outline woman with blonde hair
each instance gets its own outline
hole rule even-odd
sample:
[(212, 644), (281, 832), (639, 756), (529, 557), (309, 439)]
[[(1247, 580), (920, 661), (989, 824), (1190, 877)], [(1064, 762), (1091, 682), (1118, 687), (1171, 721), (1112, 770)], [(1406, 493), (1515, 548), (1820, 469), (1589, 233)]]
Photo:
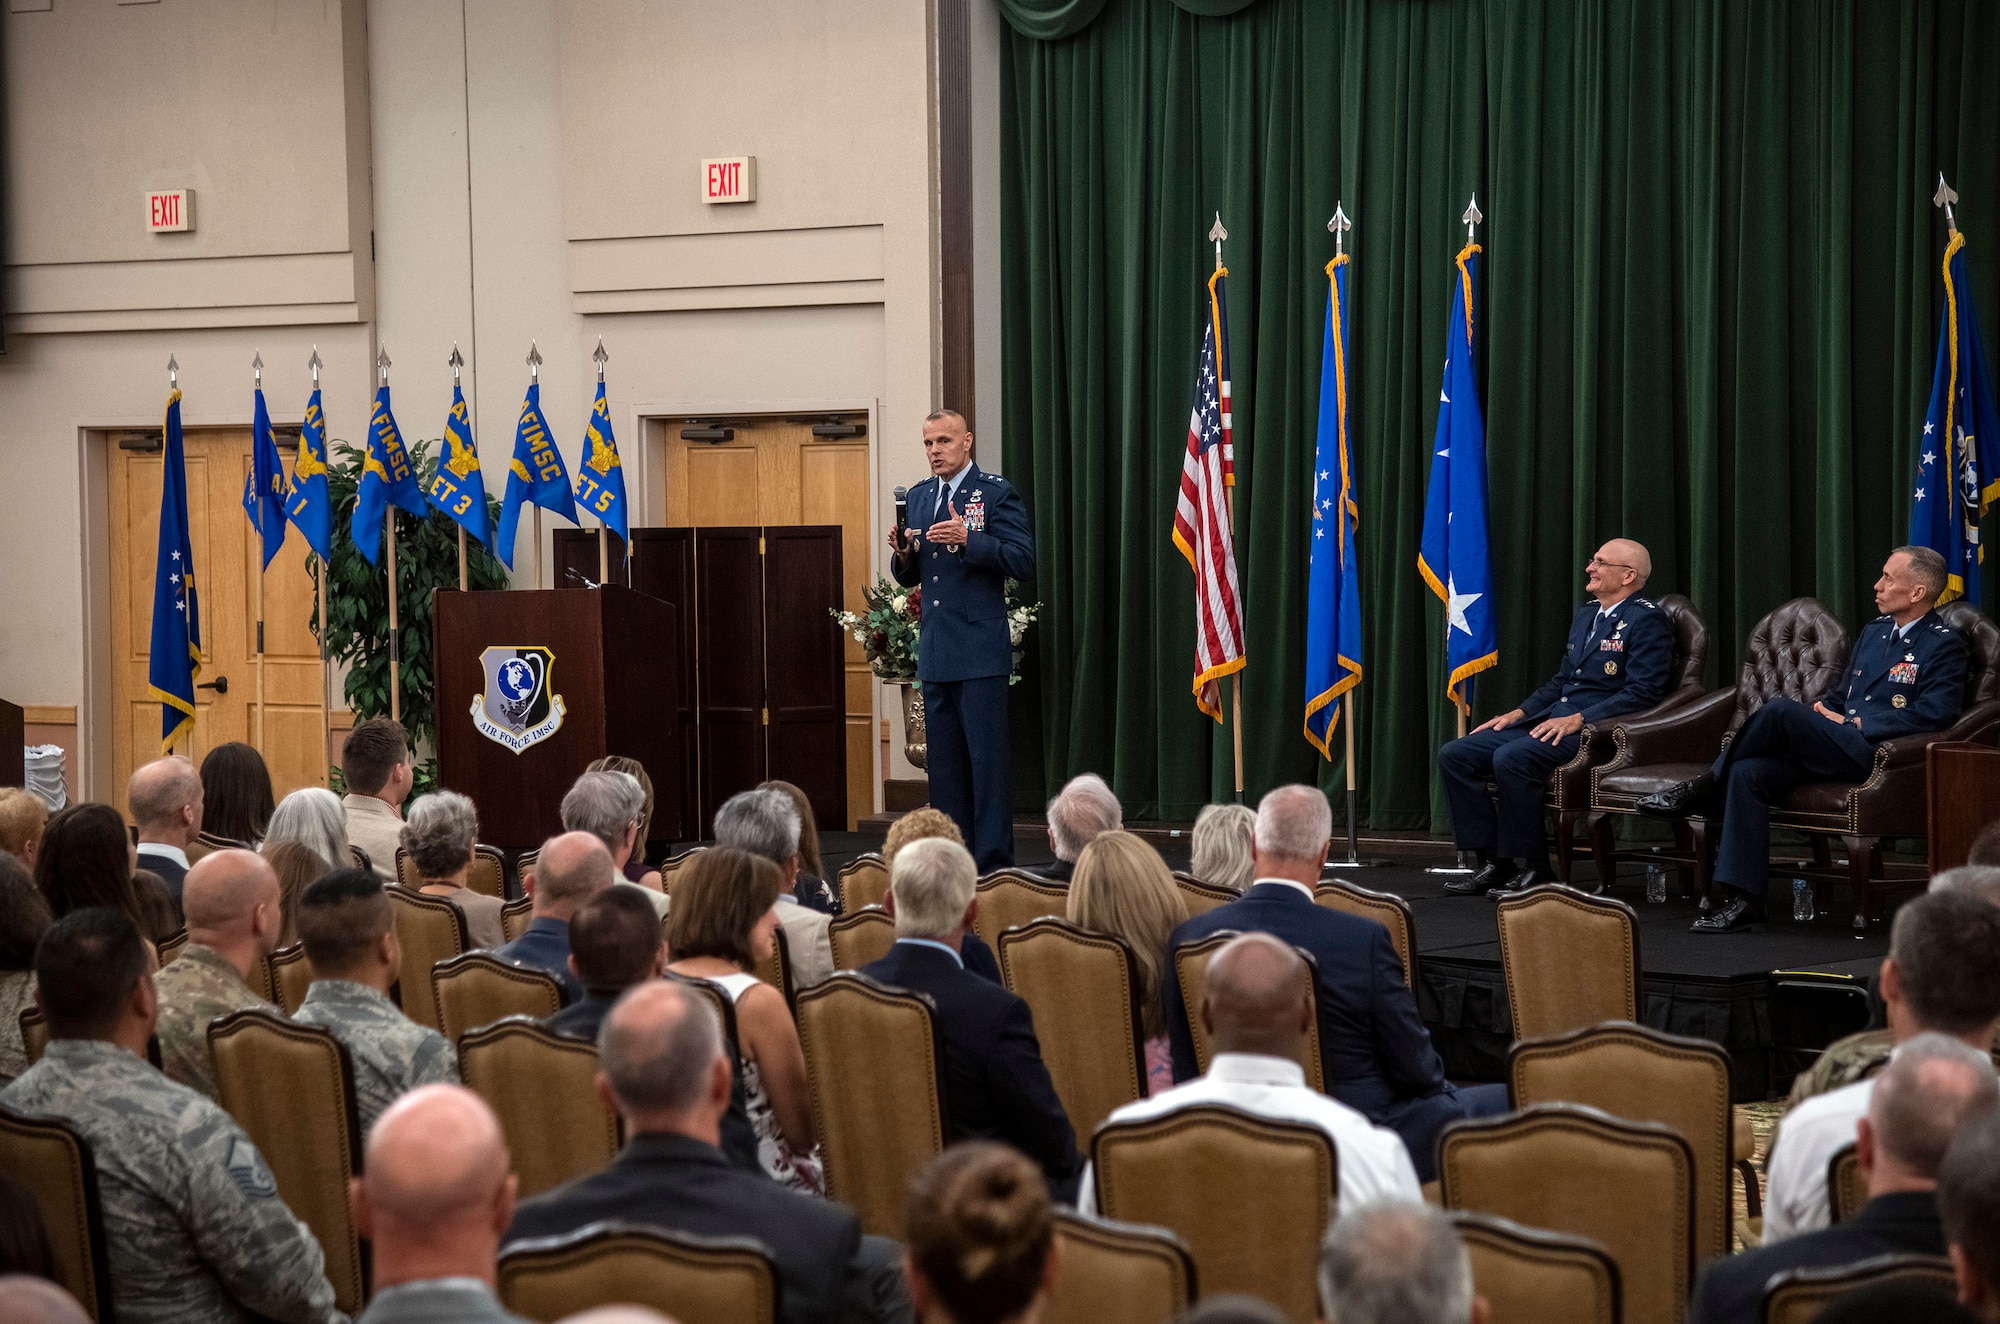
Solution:
[(1081, 928), (1119, 938), (1133, 951), (1139, 971), (1138, 997), (1144, 1031), (1149, 1093), (1159, 1093), (1172, 1086), (1172, 1067), (1161, 995), (1169, 939), (1175, 927), (1187, 920), (1185, 906), (1169, 870), (1156, 850), (1134, 834), (1119, 830), (1099, 834), (1079, 855), (1069, 890), (1066, 918)]
[(331, 871), (317, 851), (299, 841), (266, 841), (259, 852), (271, 866), (280, 883), (280, 922), (279, 947), (288, 947), (298, 943), (297, 918), (299, 899), (305, 889)]
[(1207, 804), (1199, 811), (1192, 830), (1192, 860), (1189, 871), (1199, 880), (1241, 894), (1249, 887), (1254, 872), (1253, 843), (1256, 814), (1249, 806), (1233, 804)]
[[(307, 787), (291, 792), (279, 802), (270, 819), (264, 838), (265, 845), (294, 840), (310, 849), (323, 860), (328, 871), (355, 867), (356, 859), (348, 840), (345, 812), (339, 797), (323, 787)], [(394, 859), (370, 862), (381, 872), (393, 873)]]
[(1029, 1324), (1040, 1317), (1061, 1267), (1049, 1192), (1041, 1170), (1017, 1151), (993, 1141), (970, 1141), (951, 1146), (929, 1164), (912, 1183), (905, 1228), (905, 1274), (915, 1315), (926, 1324)]

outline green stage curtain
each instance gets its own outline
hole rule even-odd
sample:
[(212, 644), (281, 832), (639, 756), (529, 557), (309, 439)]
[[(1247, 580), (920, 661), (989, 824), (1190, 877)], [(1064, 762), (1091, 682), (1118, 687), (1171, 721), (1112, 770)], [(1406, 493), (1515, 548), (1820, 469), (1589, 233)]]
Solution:
[(1886, 550), (1903, 541), (1937, 334), (1944, 222), (1929, 200), (1941, 169), (1956, 187), (1990, 345), (2000, 304), (2000, 5), (1954, 0), (1263, 0), (1227, 17), (1199, 17), (1159, 0), (1113, 0), (1063, 42), (1006, 31), (1002, 74), (1003, 456), (1036, 525), (1042, 614), (1014, 700), (1019, 802), (1031, 809), (1075, 770), (1106, 774), (1133, 818), (1183, 819), (1231, 791), (1230, 739), (1192, 704), (1193, 576), (1170, 542), (1215, 213), (1227, 225), (1239, 557), (1249, 658), (1242, 691), (1247, 798), (1292, 779), (1344, 787), (1344, 769), (1320, 761), (1301, 736), (1304, 599), (1318, 371), (1335, 200), (1354, 218), (1353, 396), (1366, 641), (1357, 730), (1365, 822), (1377, 828), (1445, 828), (1432, 757), (1455, 723), (1442, 689), (1442, 611), (1415, 571), (1460, 216), (1474, 192), (1486, 217), (1478, 307), (1502, 664), (1479, 678), (1475, 720), (1509, 708), (1554, 668), (1591, 551), (1616, 534), (1642, 539), (1655, 559), (1649, 592), (1689, 594), (1713, 630), (1709, 682), (1731, 682), (1748, 629), (1780, 601), (1810, 593), (1851, 623), (1873, 615), (1871, 588)]

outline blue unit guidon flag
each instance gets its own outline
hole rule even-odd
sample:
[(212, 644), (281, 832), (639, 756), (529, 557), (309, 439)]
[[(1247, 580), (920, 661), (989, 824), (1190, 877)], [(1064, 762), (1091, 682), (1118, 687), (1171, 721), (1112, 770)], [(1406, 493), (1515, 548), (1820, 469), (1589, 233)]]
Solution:
[(427, 513), (425, 501), (391, 409), (390, 389), (385, 380), (377, 391), (351, 525), (351, 535), (358, 551), (372, 564), (379, 562), (385, 521), (390, 504), (422, 519)]
[(522, 506), (532, 503), (577, 523), (577, 516), (567, 471), (540, 408), (539, 382), (531, 382), (525, 396), (503, 501), (495, 551), (511, 570)]
[(1310, 531), (1306, 638), (1305, 739), (1326, 758), (1331, 759), (1330, 742), (1340, 716), (1339, 698), (1362, 680), (1362, 626), (1356, 540), (1358, 521), (1357, 480), (1349, 441), (1348, 270), (1352, 260), (1343, 253), (1327, 265), (1330, 285), (1323, 353)]
[(1909, 543), (1936, 549), (1946, 561), (1947, 586), (1939, 602), (1963, 596), (1976, 607), (1981, 601), (1980, 569), (1984, 553), (1978, 524), (2000, 492), (2000, 472), (1981, 453), (1998, 439), (1994, 401), (1972, 295), (1962, 232), (1953, 230), (1942, 263), (1945, 294), (1933, 384), (1918, 454), (1918, 480), (1912, 503)]
[(287, 531), (285, 504), (287, 489), (286, 479), (273, 434), (264, 393), (260, 386), (255, 392), (253, 407), (253, 448), (251, 472), (246, 476), (241, 504), (262, 542), (262, 565), (266, 568), (282, 547)]
[(297, 456), (286, 498), (285, 512), (288, 520), (298, 528), (323, 566), (330, 560), (331, 501), (327, 475), (324, 420), (321, 391), (316, 385), (304, 412)]
[(148, 676), (149, 695), (162, 705), (162, 754), (170, 753), (183, 735), (191, 731), (195, 718), (195, 681), (201, 670), (199, 609), (189, 522), (179, 390), (170, 391), (164, 419), (163, 469)]
[(1206, 314), (1172, 537), (1195, 573), (1196, 643), (1192, 691), (1198, 707), (1218, 722), (1222, 721), (1219, 678), (1242, 670), (1245, 664), (1241, 612), (1227, 494), (1234, 480), (1224, 269), (1218, 266), (1207, 284)]
[(608, 409), (605, 385), (601, 379), (597, 384), (595, 402), (586, 428), (584, 450), (577, 478), (576, 499), (622, 541), (628, 539), (628, 521), (621, 462)]
[(455, 381), (453, 398), (434, 475), (427, 491), (430, 504), (447, 515), (462, 527), (470, 537), (491, 549), (492, 533), (480, 461), (469, 423), (467, 407), (460, 386)]

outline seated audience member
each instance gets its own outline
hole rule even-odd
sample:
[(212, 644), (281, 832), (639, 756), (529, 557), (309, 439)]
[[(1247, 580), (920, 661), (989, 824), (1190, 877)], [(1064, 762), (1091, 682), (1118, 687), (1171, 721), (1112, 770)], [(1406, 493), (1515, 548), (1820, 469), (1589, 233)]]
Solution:
[(886, 833), (882, 853), (885, 863), (892, 865), (899, 850), (914, 841), (935, 838), (948, 840), (963, 847), (965, 843), (956, 823), (941, 811), (928, 805), (905, 813), (893, 822)]
[(49, 815), (47, 807), (39, 797), (23, 788), (0, 788), (0, 851), (13, 855), (27, 869), (32, 872)]
[(619, 868), (624, 880), (658, 892), (664, 887), (659, 870), (649, 867), (645, 858), (655, 806), (655, 790), (651, 779), (640, 760), (626, 756), (611, 755), (599, 758), (587, 765), (586, 772), (617, 772), (629, 775), (639, 786), (643, 799), (635, 842), (629, 856)]
[(1985, 826), (1974, 839), (1969, 848), (1966, 863), (1969, 866), (2000, 867), (2000, 819)]
[(1253, 840), (1256, 815), (1248, 806), (1237, 804), (1208, 804), (1199, 811), (1191, 833), (1192, 858), (1189, 871), (1199, 880), (1241, 894), (1250, 884), (1254, 871)]
[(322, 787), (307, 787), (290, 793), (279, 802), (268, 825), (263, 847), (267, 849), (281, 842), (296, 842), (313, 851), (322, 861), (327, 871), (354, 867), (356, 859), (350, 848), (346, 816), (339, 797)]
[(1106, 782), (1093, 772), (1074, 777), (1047, 803), (1046, 814), (1048, 839), (1056, 860), (1051, 864), (1039, 866), (1034, 872), (1053, 881), (1068, 882), (1083, 849), (1101, 833), (1122, 829), (1122, 807)]
[(1940, 1168), (1936, 1199), (1948, 1252), (1953, 1263), (1960, 1301), (1981, 1319), (2000, 1322), (2000, 1112), (1991, 1112), (1964, 1125), (1954, 1138)]
[(346, 793), (341, 799), (348, 841), (366, 853), (375, 872), (386, 883), (395, 883), (395, 852), (402, 827), (401, 806), (413, 788), (414, 770), (407, 734), (399, 722), (386, 718), (373, 718), (356, 725), (343, 742), (341, 764)]
[(715, 847), (683, 866), (674, 909), (668, 921), (668, 947), (674, 959), (668, 968), (676, 974), (708, 980), (722, 988), (734, 1002), (747, 1110), (757, 1137), (761, 1166), (770, 1176), (793, 1189), (819, 1195), (824, 1189), (803, 1056), (797, 1030), (782, 994), (749, 971), (770, 958), (779, 921), (776, 906), (781, 880), (775, 865), (763, 857), (727, 847)]
[(1418, 1201), (1387, 1201), (1345, 1211), (1330, 1226), (1320, 1255), (1319, 1282), (1323, 1318), (1330, 1324), (1486, 1324), (1489, 1304), (1475, 1292), (1469, 1255), (1447, 1215)]
[(0, 1275), (0, 1324), (92, 1324), (91, 1318), (68, 1292), (45, 1277), (9, 1272)]
[(502, 1244), (565, 1234), (604, 1219), (621, 1219), (702, 1236), (750, 1236), (767, 1245), (779, 1270), (783, 1324), (907, 1318), (897, 1277), (897, 1247), (884, 1239), (862, 1237), (856, 1216), (843, 1206), (790, 1191), (765, 1177), (732, 1168), (718, 1148), (720, 1119), (729, 1106), (731, 1075), (716, 1014), (704, 997), (677, 981), (648, 981), (624, 994), (605, 1021), (599, 1037), (599, 1096), (624, 1119), (625, 1147), (609, 1167), (522, 1202)]
[(477, 812), (470, 798), (451, 791), (437, 791), (415, 800), (399, 835), (400, 846), (419, 872), (421, 893), (446, 898), (464, 914), (471, 947), (490, 951), (505, 944), (501, 914), (504, 903), (499, 898), (474, 891), (467, 885), (479, 832)]
[(280, 892), (276, 877), (266, 861), (248, 850), (230, 849), (209, 853), (189, 872), (182, 891), (189, 939), (178, 956), (153, 977), (159, 1002), (156, 1031), (163, 1069), (170, 1078), (212, 1099), (219, 1097), (207, 1033), (212, 1021), (245, 1007), (278, 1010), (246, 982), (277, 945), (281, 919)]
[(1292, 1324), (1284, 1312), (1261, 1298), (1239, 1293), (1223, 1293), (1204, 1296), (1176, 1320), (1174, 1324)]
[(455, 1084), (440, 1083), (415, 1089), (392, 1104), (368, 1133), (362, 1175), (349, 1180), (349, 1200), (357, 1233), (372, 1244), (372, 1297), (356, 1324), (526, 1324), (500, 1305), (495, 1294), (497, 1248), (514, 1215), (517, 1185), (499, 1122), (478, 1094)]
[(567, 832), (542, 843), (534, 868), (522, 881), (533, 902), (531, 924), (520, 937), (496, 950), (496, 955), (515, 964), (546, 971), (558, 980), (566, 1004), (582, 999), (583, 989), (570, 969), (569, 921), (584, 902), (614, 884), (616, 873), (611, 856), (598, 838), (585, 832)]
[(235, 846), (255, 850), (262, 842), (276, 806), (269, 772), (261, 753), (251, 744), (234, 741), (221, 744), (210, 750), (201, 762), (200, 775), (203, 791), (201, 842), (217, 847)]
[(969, 972), (959, 952), (960, 940), (972, 924), (977, 908), (975, 863), (963, 846), (929, 838), (902, 848), (893, 867), (890, 901), (897, 937), (891, 952), (860, 972), (889, 985), (913, 990), (931, 997), (938, 1034), (944, 1047), (943, 1080), (950, 1141), (996, 1139), (1014, 1145), (1040, 1166), (1059, 1202), (1073, 1201), (1082, 1164), (1071, 1127), (1043, 1062), (1028, 1005), (1011, 992)]
[(1159, 1094), (1172, 1086), (1171, 1057), (1167, 1041), (1161, 991), (1167, 941), (1174, 929), (1187, 918), (1185, 905), (1160, 854), (1135, 835), (1116, 830), (1098, 835), (1080, 854), (1069, 889), (1066, 917), (1079, 927), (1121, 938), (1134, 953), (1139, 971), (1139, 986), (1135, 991), (1142, 1015), (1148, 1093)]
[(27, 870), (14, 856), (0, 851), (0, 1087), (4, 1087), (28, 1068), (20, 1024), (20, 1013), (34, 1005), (34, 950), (51, 921), (48, 908)]
[(802, 789), (789, 781), (774, 778), (760, 784), (757, 789), (780, 791), (789, 797), (799, 816), (801, 825), (799, 844), (800, 868), (794, 883), (794, 893), (800, 904), (824, 914), (832, 915), (837, 912), (831, 888), (827, 882), (819, 834), (810, 799)]
[(828, 916), (798, 903), (795, 887), (800, 868), (799, 843), (802, 827), (800, 817), (789, 796), (778, 790), (757, 789), (733, 795), (716, 813), (713, 830), (717, 846), (733, 847), (767, 859), (779, 867), (782, 883), (778, 903), (778, 917), (785, 936), (791, 971), (799, 991), (816, 985), (833, 973)]
[(128, 782), (127, 802), (138, 829), (137, 866), (157, 874), (179, 901), (189, 862), (186, 851), (202, 831), (204, 809), (203, 784), (192, 762), (174, 754), (145, 764), (134, 771)]
[(1851, 1291), (1838, 1296), (1814, 1317), (1812, 1324), (1881, 1324), (1885, 1320), (1897, 1324), (1979, 1324), (1980, 1317), (1967, 1310), (1945, 1291), (1924, 1282), (1901, 1279)]
[(1223, 930), (1267, 932), (1312, 954), (1317, 963), (1320, 1048), (1334, 1097), (1403, 1137), (1420, 1181), (1435, 1179), (1437, 1138), (1445, 1125), (1461, 1117), (1490, 1115), (1506, 1109), (1506, 1088), (1497, 1084), (1459, 1089), (1447, 1082), (1386, 929), (1380, 923), (1315, 905), (1313, 894), (1331, 839), (1331, 812), (1324, 795), (1312, 786), (1294, 785), (1275, 788), (1260, 801), (1255, 827), (1255, 882), (1241, 899), (1189, 920), (1174, 931), (1169, 944), (1163, 992), (1176, 1081), (1194, 1078), (1197, 1066), (1172, 951)]
[(300, 900), (299, 932), (314, 978), (293, 1020), (329, 1029), (348, 1049), (360, 1125), (365, 1136), (396, 1097), (422, 1085), (456, 1080), (456, 1051), (439, 1033), (408, 1018), (386, 995), (400, 968), (401, 953), (394, 931), (390, 902), (378, 877), (368, 870), (353, 868), (332, 872), (309, 887)]
[[(44, 833), (35, 868), (35, 879), (53, 918), (60, 919), (75, 910), (94, 907), (115, 908), (133, 918), (146, 939), (156, 945), (180, 927), (134, 881), (136, 854), (121, 814), (109, 805), (86, 803), (71, 806), (51, 818)], [(169, 894), (166, 901), (171, 912), (179, 909)]]
[[(620, 770), (596, 770), (583, 773), (563, 798), (560, 819), (566, 831), (591, 833), (604, 844), (614, 863), (618, 883), (644, 890), (654, 906), (656, 918), (664, 918), (669, 907), (659, 872), (643, 870), (644, 829), (648, 815), (646, 794), (637, 779)], [(636, 858), (641, 866), (641, 876), (634, 880), (625, 869)]]
[(1870, 1192), (1866, 1206), (1845, 1221), (1711, 1262), (1699, 1278), (1689, 1313), (1690, 1324), (1761, 1324), (1764, 1289), (1774, 1275), (1790, 1269), (1846, 1266), (1884, 1254), (1944, 1255), (1945, 1245), (1936, 1193), (1941, 1165), (1957, 1131), (1994, 1112), (2000, 1093), (1989, 1057), (1950, 1036), (1926, 1032), (1903, 1043), (1886, 1070), (1874, 1080), (1866, 1115), (1857, 1123), (1856, 1156)]
[[(1961, 891), (1931, 892), (1903, 904), (1892, 920), (1889, 955), (1882, 962), (1878, 986), (1887, 1008), (1890, 1034), (1898, 1045), (1923, 1032), (1945, 1033), (1981, 1050), (1989, 1050), (2000, 1013), (2000, 909)], [(1767, 1245), (1804, 1231), (1825, 1227), (1830, 1219), (1826, 1187), (1827, 1164), (1840, 1149), (1856, 1140), (1856, 1121), (1866, 1115), (1875, 1076), (1805, 1100), (1782, 1119), (1767, 1155), (1764, 1236)]]
[(39, 1001), (53, 1038), (42, 1058), (0, 1093), (0, 1106), (26, 1116), (54, 1116), (76, 1128), (92, 1149), (105, 1228), (112, 1305), (121, 1324), (178, 1324), (192, 1320), (234, 1320), (250, 1314), (297, 1324), (339, 1319), (320, 1248), (311, 1231), (291, 1214), (257, 1148), (229, 1115), (207, 1098), (167, 1078), (145, 1060), (158, 1011), (149, 951), (134, 921), (121, 911), (92, 906), (64, 916), (45, 933), (35, 954)]
[[(297, 943), (297, 915), (298, 901), (305, 888), (332, 870), (316, 851), (299, 841), (267, 841), (259, 852), (271, 866), (279, 881), (281, 918), (278, 944), (281, 949)], [(340, 867), (351, 867), (351, 861)]]
[(569, 923), (569, 968), (585, 992), (583, 997), (543, 1022), (560, 1033), (595, 1041), (604, 1016), (627, 988), (660, 975), (668, 953), (659, 921), (650, 903), (632, 889), (613, 886), (593, 896), (578, 908)]
[[(1109, 1121), (1147, 1120), (1199, 1105), (1222, 1104), (1271, 1120), (1299, 1122), (1320, 1128), (1335, 1143), (1339, 1216), (1377, 1200), (1422, 1201), (1422, 1192), (1404, 1142), (1394, 1131), (1372, 1124), (1358, 1112), (1307, 1083), (1303, 1069), (1293, 1055), (1316, 1010), (1305, 989), (1306, 969), (1298, 953), (1266, 933), (1245, 933), (1211, 957), (1201, 1012), (1213, 1053), (1206, 1075), (1114, 1110)], [(1088, 1166), (1079, 1203), (1087, 1213), (1096, 1207)]]
[(1048, 1189), (1040, 1171), (1020, 1153), (997, 1143), (976, 1141), (953, 1145), (929, 1163), (912, 1184), (905, 1227), (905, 1273), (912, 1305), (919, 1319), (951, 1324), (1034, 1324), (1055, 1285), (1061, 1261)]

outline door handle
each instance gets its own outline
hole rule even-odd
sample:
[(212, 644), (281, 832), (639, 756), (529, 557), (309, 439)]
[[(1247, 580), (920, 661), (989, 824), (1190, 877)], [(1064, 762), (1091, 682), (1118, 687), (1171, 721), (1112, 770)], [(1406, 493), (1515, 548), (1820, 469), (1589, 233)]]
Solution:
[(196, 686), (197, 689), (212, 689), (219, 695), (226, 695), (229, 688), (229, 681), (227, 675), (219, 675), (215, 681), (201, 683)]

